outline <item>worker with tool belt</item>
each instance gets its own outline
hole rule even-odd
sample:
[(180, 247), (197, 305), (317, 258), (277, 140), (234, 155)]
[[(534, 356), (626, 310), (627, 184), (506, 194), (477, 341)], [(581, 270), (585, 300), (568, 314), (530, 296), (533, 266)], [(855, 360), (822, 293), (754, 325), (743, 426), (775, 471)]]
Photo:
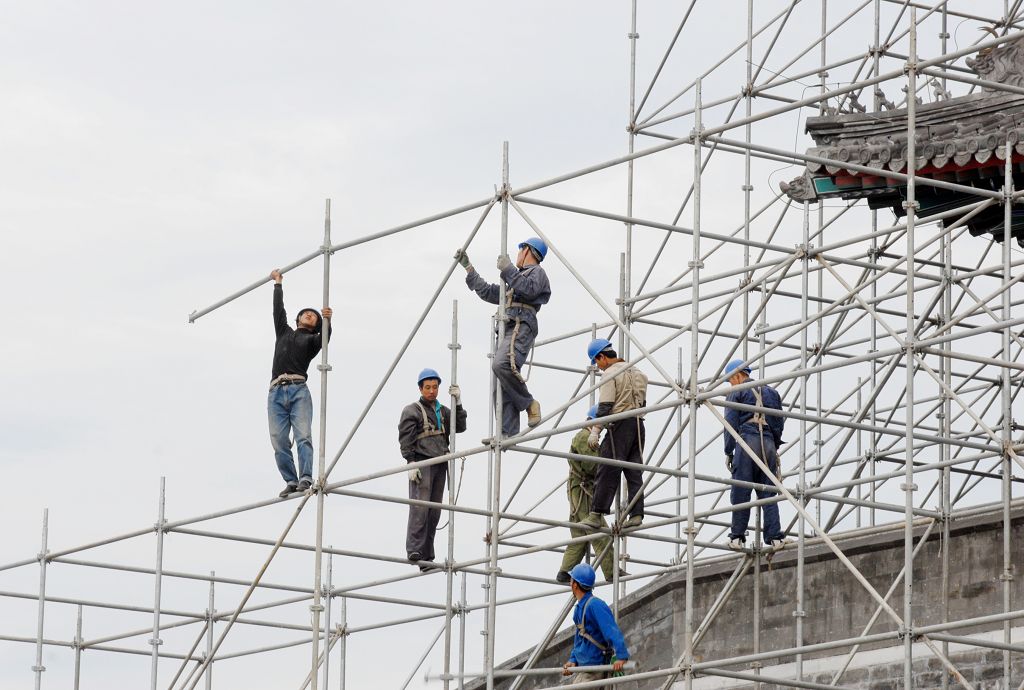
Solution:
[[(398, 425), (400, 452), (407, 462), (416, 462), (448, 454), (451, 425), (451, 411), (437, 400), (441, 378), (437, 371), (427, 368), (421, 371), (417, 379), (420, 395), (420, 399), (403, 408)], [(410, 504), (407, 524), (406, 549), (408, 560), (420, 563), (420, 570), (424, 572), (438, 568), (425, 562), (435, 561), (434, 539), (441, 512), (440, 508)], [(448, 463), (444, 462), (408, 470), (410, 499), (438, 503), (442, 501), (447, 475)], [(461, 390), (454, 384), (449, 387), (449, 393), (456, 401), (455, 431), (460, 434), (466, 430), (467, 415), (461, 404)]]
[(593, 595), (592, 591), (596, 576), (594, 569), (589, 564), (579, 563), (570, 572), (572, 592), (577, 601), (573, 614), (575, 629), (573, 648), (568, 662), (563, 665), (563, 675), (573, 675), (570, 685), (607, 678), (607, 674), (603, 672), (582, 672), (572, 673), (569, 669), (575, 666), (597, 666), (611, 664), (615, 673), (619, 673), (629, 658), (629, 653), (622, 634), (611, 610), (607, 604)]
[[(518, 244), (519, 252), (514, 264), (506, 253), (497, 258), (497, 267), (506, 286), (505, 323), (504, 339), (498, 344), (492, 364), (492, 370), (501, 386), (502, 398), (502, 434), (506, 437), (517, 435), (520, 430), (520, 413), (526, 409), (530, 428), (541, 422), (541, 406), (530, 393), (521, 372), (538, 333), (537, 312), (551, 297), (550, 284), (545, 272), (540, 266), (547, 253), (547, 244), (539, 238), (530, 238)], [(467, 272), (466, 283), (482, 300), (494, 304), (499, 302), (500, 286), (486, 281), (477, 273), (465, 251), (460, 248), (454, 256)]]
[[(591, 363), (603, 371), (596, 421), (602, 417), (645, 407), (648, 377), (618, 357), (608, 339), (595, 339), (588, 345), (587, 353)], [(595, 492), (590, 514), (581, 524), (598, 529), (604, 524), (602, 516), (610, 513), (612, 503), (619, 488), (620, 474), (626, 476), (629, 518), (623, 522), (623, 527), (635, 527), (642, 524), (644, 513), (644, 498), (642, 492), (642, 473), (640, 469), (628, 469), (617, 466), (599, 464), (597, 472)], [(600, 440), (601, 424), (591, 427), (588, 442), (592, 449), (600, 448), (600, 457), (643, 465), (643, 451), (645, 440), (644, 418), (639, 415), (607, 424), (604, 439)]]
[[(736, 409), (728, 407), (725, 413), (725, 421), (774, 474), (781, 476), (777, 448), (781, 445), (785, 418), (781, 416)], [(737, 441), (728, 428), (723, 433), (727, 468), (734, 480), (769, 485), (771, 481)], [(782, 410), (781, 398), (775, 389), (767, 384), (729, 392), (726, 401), (764, 408)], [(762, 505), (764, 542), (774, 550), (782, 549), (788, 542), (782, 531), (777, 503)], [(733, 510), (729, 546), (732, 550), (744, 550), (745, 536), (749, 521), (750, 508)], [(735, 386), (750, 382), (751, 369), (737, 358), (728, 363), (725, 370), (729, 383)], [(730, 501), (734, 505), (750, 502), (752, 488), (733, 485), (730, 492)], [(757, 489), (758, 500), (774, 496), (778, 493), (773, 489)]]
[[(274, 281), (273, 298), (273, 317), (276, 337), (272, 368), (272, 378), (268, 398), (268, 415), (271, 441), (279, 471), (287, 486), (278, 494), (283, 498), (296, 491), (305, 491), (311, 487), (313, 454), (312, 435), (312, 400), (306, 381), (309, 364), (320, 351), (322, 342), (322, 319), (328, 319), (328, 340), (331, 333), (330, 321), (332, 314), (331, 308), (323, 306), (323, 316), (313, 308), (301, 309), (296, 318), (296, 328), (292, 329), (288, 322), (283, 300), (282, 273), (276, 269), (269, 274)], [(297, 476), (291, 447), (293, 439), (298, 453), (299, 471)]]
[[(568, 458), (569, 474), (566, 486), (569, 505), (569, 521), (578, 523), (589, 516), (594, 492), (596, 476), (599, 464), (576, 457)], [(588, 550), (588, 545), (592, 544), (596, 555), (604, 554), (600, 559), (600, 565), (607, 581), (611, 581), (613, 577), (613, 556), (610, 537), (602, 537), (589, 542), (585, 541), (572, 543), (566, 547), (560, 568), (556, 575), (556, 581), (563, 584), (570, 584), (569, 570), (582, 561)], [(599, 453), (589, 446), (590, 427), (585, 427), (578, 431), (572, 441), (570, 449), (575, 456), (595, 456)], [(569, 528), (572, 538), (584, 537), (588, 530), (576, 528)], [(594, 405), (588, 412), (587, 419), (592, 420), (597, 414), (598, 406)], [(605, 527), (604, 519), (601, 515), (599, 527)]]

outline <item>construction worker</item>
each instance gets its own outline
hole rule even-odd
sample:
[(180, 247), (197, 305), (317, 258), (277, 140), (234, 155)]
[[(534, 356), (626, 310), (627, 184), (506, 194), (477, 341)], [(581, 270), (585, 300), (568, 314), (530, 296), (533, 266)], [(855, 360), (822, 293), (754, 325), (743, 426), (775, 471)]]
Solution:
[[(590, 515), (596, 475), (599, 464), (571, 457), (568, 461), (569, 467), (569, 477), (567, 481), (567, 491), (569, 506), (569, 522), (580, 522)], [(613, 555), (610, 537), (604, 537), (588, 542), (579, 542), (568, 545), (565, 550), (560, 568), (556, 575), (556, 579), (559, 583), (570, 584), (569, 570), (582, 561), (588, 549), (588, 544), (592, 542), (595, 554), (605, 554), (601, 557), (600, 564), (606, 580), (611, 581), (613, 577)], [(591, 429), (585, 427), (577, 432), (572, 441), (570, 450), (574, 455), (597, 456), (597, 451), (590, 448), (588, 441)], [(575, 528), (569, 528), (572, 538), (585, 536), (586, 530)], [(588, 412), (587, 419), (592, 420), (597, 414), (598, 406), (594, 405)], [(600, 527), (605, 527), (604, 517), (600, 517)]]
[[(595, 339), (589, 344), (587, 352), (590, 362), (601, 370), (602, 376), (596, 420), (606, 416), (645, 407), (648, 378), (640, 371), (619, 358), (608, 339)], [(599, 529), (603, 524), (603, 515), (609, 514), (620, 483), (620, 473), (625, 475), (629, 506), (629, 518), (623, 523), (623, 527), (635, 527), (642, 524), (644, 513), (644, 498), (642, 492), (642, 473), (640, 469), (627, 469), (616, 466), (600, 464), (597, 471), (595, 492), (590, 515), (581, 523)], [(643, 416), (637, 416), (604, 425), (607, 431), (602, 442), (600, 438), (601, 424), (591, 427), (588, 439), (589, 448), (600, 449), (600, 457), (633, 463), (642, 466), (645, 429)]]
[[(492, 369), (501, 387), (502, 397), (502, 434), (506, 437), (517, 435), (520, 430), (520, 412), (527, 410), (529, 427), (537, 426), (542, 418), (540, 404), (530, 393), (521, 372), (538, 333), (537, 312), (550, 300), (551, 292), (548, 276), (540, 265), (547, 253), (547, 244), (539, 238), (529, 238), (518, 245), (519, 251), (514, 265), (506, 253), (497, 258), (497, 267), (506, 286), (505, 323), (504, 339), (499, 343), (492, 364)], [(500, 295), (500, 286), (486, 281), (477, 273), (465, 251), (461, 249), (456, 252), (455, 257), (467, 272), (466, 285), (485, 301), (497, 305)]]
[[(295, 330), (288, 323), (283, 300), (282, 273), (276, 269), (269, 274), (274, 281), (273, 298), (273, 315), (276, 338), (272, 368), (272, 378), (268, 398), (268, 415), (271, 441), (279, 471), (287, 486), (278, 495), (283, 498), (296, 491), (305, 491), (311, 487), (313, 454), (312, 435), (312, 399), (306, 381), (309, 364), (321, 349), (323, 318), (328, 320), (328, 340), (331, 333), (330, 321), (332, 309), (324, 305), (322, 315), (314, 308), (304, 308), (297, 314)], [(293, 438), (298, 453), (299, 471), (297, 475), (291, 447)]]
[[(779, 463), (777, 448), (781, 445), (784, 420), (783, 416), (727, 408), (725, 414), (726, 423), (762, 461), (772, 473), (779, 474)], [(727, 469), (734, 480), (769, 485), (771, 481), (737, 441), (728, 428), (723, 433)], [(781, 410), (781, 398), (775, 389), (766, 385), (729, 392), (726, 401), (764, 408)], [(774, 550), (782, 549), (787, 543), (781, 528), (778, 505), (771, 503), (762, 506), (764, 542)], [(749, 521), (750, 508), (733, 510), (728, 546), (734, 550), (744, 550), (745, 536)], [(750, 382), (751, 369), (737, 358), (726, 366), (727, 381), (734, 386)], [(752, 488), (733, 485), (731, 489), (730, 500), (733, 505), (750, 502)], [(758, 500), (774, 496), (778, 493), (773, 489), (757, 489)]]
[(611, 664), (615, 673), (621, 672), (629, 655), (623, 636), (608, 605), (592, 593), (596, 575), (594, 570), (589, 564), (579, 563), (570, 572), (572, 592), (577, 601), (573, 614), (575, 629), (573, 648), (568, 661), (563, 666), (563, 676), (573, 675), (570, 685), (607, 678), (607, 674), (603, 672), (583, 672), (571, 673), (570, 668), (576, 666), (595, 666)]
[[(402, 410), (398, 426), (400, 450), (407, 462), (415, 462), (448, 454), (451, 424), (451, 411), (437, 400), (441, 378), (435, 370), (427, 368), (421, 371), (417, 379), (420, 395), (419, 400), (408, 405)], [(408, 560), (432, 562), (435, 558), (434, 539), (441, 512), (438, 508), (410, 504), (407, 524), (406, 549)], [(447, 462), (408, 470), (410, 499), (441, 503), (447, 476)], [(456, 399), (456, 414), (455, 429), (457, 433), (465, 432), (467, 415), (460, 402), (461, 394), (459, 386), (452, 384), (448, 394)], [(420, 570), (425, 572), (438, 567), (421, 562)]]

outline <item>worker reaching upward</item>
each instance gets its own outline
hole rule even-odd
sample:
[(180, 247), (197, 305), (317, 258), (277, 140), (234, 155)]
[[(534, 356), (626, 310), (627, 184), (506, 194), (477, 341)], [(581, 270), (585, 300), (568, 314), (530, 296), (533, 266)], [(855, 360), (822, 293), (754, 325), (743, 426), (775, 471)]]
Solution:
[[(492, 364), (492, 369), (501, 387), (502, 397), (502, 433), (504, 437), (516, 436), (520, 430), (520, 413), (525, 410), (528, 415), (528, 425), (532, 427), (540, 423), (541, 415), (540, 403), (530, 394), (521, 371), (538, 334), (537, 312), (551, 297), (550, 282), (540, 265), (547, 253), (547, 244), (539, 238), (529, 238), (518, 245), (519, 251), (514, 264), (506, 253), (497, 258), (497, 267), (506, 286), (504, 339), (499, 343)], [(488, 282), (477, 273), (465, 251), (460, 248), (454, 256), (467, 271), (466, 284), (484, 301), (498, 305), (501, 286)]]
[[(271, 441), (279, 471), (287, 486), (278, 494), (283, 498), (296, 491), (306, 491), (312, 484), (313, 449), (311, 429), (312, 423), (312, 399), (306, 381), (309, 364), (321, 349), (322, 339), (322, 319), (328, 319), (328, 339), (331, 333), (330, 320), (333, 312), (328, 306), (323, 306), (323, 316), (313, 308), (304, 308), (297, 314), (295, 330), (288, 323), (283, 298), (282, 273), (276, 269), (270, 273), (275, 283), (273, 293), (273, 317), (276, 337), (272, 368), (272, 378), (268, 398), (268, 413)], [(297, 475), (291, 448), (293, 441), (297, 449), (299, 470)]]

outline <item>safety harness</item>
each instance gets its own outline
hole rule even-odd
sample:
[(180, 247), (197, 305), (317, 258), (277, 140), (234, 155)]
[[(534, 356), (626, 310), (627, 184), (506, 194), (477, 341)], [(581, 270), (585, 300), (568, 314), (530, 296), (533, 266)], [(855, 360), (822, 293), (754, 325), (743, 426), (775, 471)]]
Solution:
[(416, 438), (417, 441), (426, 438), (446, 434), (443, 430), (434, 426), (431, 422), (422, 403), (416, 403), (421, 413), (423, 426), (423, 430)]
[[(515, 355), (515, 344), (518, 337), (521, 321), (517, 315), (514, 319), (514, 325), (509, 343), (509, 359), (511, 370), (516, 377), (523, 383), (527, 383), (528, 377), (524, 378), (517, 367)], [(532, 311), (535, 315), (537, 311), (536, 306), (516, 301), (514, 301), (514, 289), (508, 287), (506, 291), (506, 313), (513, 308), (519, 308)], [(533, 349), (531, 346), (531, 351), (529, 359), (532, 361), (532, 355)]]
[[(767, 424), (766, 418), (763, 412), (759, 411), (753, 414), (751, 421), (757, 425), (761, 444), (762, 453), (764, 453), (765, 444), (764, 441), (764, 429)], [(755, 399), (755, 403), (758, 408), (764, 408), (762, 389), (760, 386), (752, 389), (753, 394)], [(781, 479), (781, 463), (777, 456), (775, 472), (778, 478)], [(765, 463), (769, 462), (767, 458), (761, 458)]]
[(604, 657), (609, 657), (611, 650), (607, 645), (603, 645), (596, 640), (593, 636), (586, 632), (585, 627), (585, 617), (587, 609), (593, 600), (593, 594), (584, 604), (581, 614), (581, 618), (580, 623), (576, 624), (577, 634), (592, 644), (599, 649)]

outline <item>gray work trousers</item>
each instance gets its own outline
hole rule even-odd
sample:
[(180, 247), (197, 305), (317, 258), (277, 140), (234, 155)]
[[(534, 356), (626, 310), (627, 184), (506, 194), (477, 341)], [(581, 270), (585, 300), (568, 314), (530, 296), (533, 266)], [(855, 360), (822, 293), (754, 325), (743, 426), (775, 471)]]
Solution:
[[(430, 561), (435, 560), (434, 539), (441, 512), (440, 508), (410, 505), (408, 515), (406, 549), (408, 555), (418, 551), (421, 560)], [(419, 482), (409, 482), (409, 495), (411, 499), (440, 503), (443, 498), (447, 475), (447, 462), (420, 468), (423, 476)]]
[[(517, 330), (515, 320), (509, 320), (505, 325), (504, 339), (498, 344), (492, 364), (492, 370), (501, 386), (502, 404), (502, 434), (506, 437), (517, 435), (520, 430), (520, 413), (526, 409), (534, 399), (520, 375), (536, 337), (536, 331), (527, 320), (519, 320)], [(512, 365), (514, 356), (515, 370)]]
[(579, 684), (592, 681), (606, 679), (607, 675), (603, 672), (580, 672), (572, 674), (569, 685)]

